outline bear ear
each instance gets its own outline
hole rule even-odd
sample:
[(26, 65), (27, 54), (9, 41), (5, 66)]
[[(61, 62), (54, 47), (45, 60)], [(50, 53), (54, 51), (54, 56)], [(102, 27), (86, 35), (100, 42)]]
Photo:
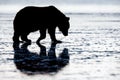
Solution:
[(69, 22), (70, 18), (71, 17), (66, 17)]

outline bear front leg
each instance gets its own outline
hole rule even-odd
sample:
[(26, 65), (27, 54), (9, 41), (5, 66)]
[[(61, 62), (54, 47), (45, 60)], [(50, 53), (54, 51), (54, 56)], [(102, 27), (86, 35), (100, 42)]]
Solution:
[(43, 30), (39, 30), (40, 34), (40, 36), (37, 41), (37, 43), (41, 42), (39, 41), (45, 38), (46, 36), (46, 29), (41, 29)]
[(49, 27), (48, 32), (50, 35), (50, 37), (52, 41), (52, 43), (62, 43), (62, 41), (56, 39), (55, 32), (55, 28), (53, 29), (54, 28), (50, 29)]

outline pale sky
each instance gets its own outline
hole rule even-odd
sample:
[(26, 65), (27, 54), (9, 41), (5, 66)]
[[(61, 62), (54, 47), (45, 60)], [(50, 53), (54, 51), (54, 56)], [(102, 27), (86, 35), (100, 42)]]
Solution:
[(61, 10), (65, 12), (120, 12), (120, 0), (0, 0), (0, 12), (15, 12), (26, 6), (30, 6), (28, 5), (32, 6), (36, 5), (39, 6), (48, 5), (46, 6), (50, 5), (54, 5)]
[(119, 5), (120, 4), (120, 0), (0, 0), (0, 4), (3, 5), (9, 4), (7, 5), (12, 4), (38, 4), (36, 5), (43, 4), (100, 4), (113, 5)]

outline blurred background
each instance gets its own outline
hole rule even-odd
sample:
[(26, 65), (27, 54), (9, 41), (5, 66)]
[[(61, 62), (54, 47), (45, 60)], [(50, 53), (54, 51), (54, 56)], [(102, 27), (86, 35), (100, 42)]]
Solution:
[(24, 7), (25, 6), (43, 6), (54, 5), (60, 9), (65, 12), (120, 12), (120, 0), (0, 0), (0, 11), (2, 12), (6, 12), (6, 11), (10, 12), (14, 12)]

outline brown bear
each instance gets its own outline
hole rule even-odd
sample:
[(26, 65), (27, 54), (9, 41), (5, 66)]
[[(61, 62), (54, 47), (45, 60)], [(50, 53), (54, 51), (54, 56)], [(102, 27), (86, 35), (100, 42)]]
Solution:
[(32, 41), (27, 38), (27, 37), (31, 32), (38, 31), (39, 29), (40, 35), (40, 36), (37, 41), (38, 42), (46, 37), (46, 33), (47, 29), (49, 34), (50, 34), (50, 39), (51, 37), (52, 42), (60, 43), (62, 41), (57, 40), (55, 36), (55, 30), (57, 26), (61, 32), (62, 32), (64, 36), (67, 36), (68, 34), (68, 30), (70, 26), (69, 21), (69, 17), (67, 17), (59, 10), (55, 7), (53, 6), (41, 7), (29, 6), (28, 6), (24, 8), (19, 11), (16, 15), (13, 22), (14, 28), (14, 32), (13, 41), (15, 42), (19, 42), (19, 37), (21, 37), (21, 40), (26, 42), (30, 42)]

